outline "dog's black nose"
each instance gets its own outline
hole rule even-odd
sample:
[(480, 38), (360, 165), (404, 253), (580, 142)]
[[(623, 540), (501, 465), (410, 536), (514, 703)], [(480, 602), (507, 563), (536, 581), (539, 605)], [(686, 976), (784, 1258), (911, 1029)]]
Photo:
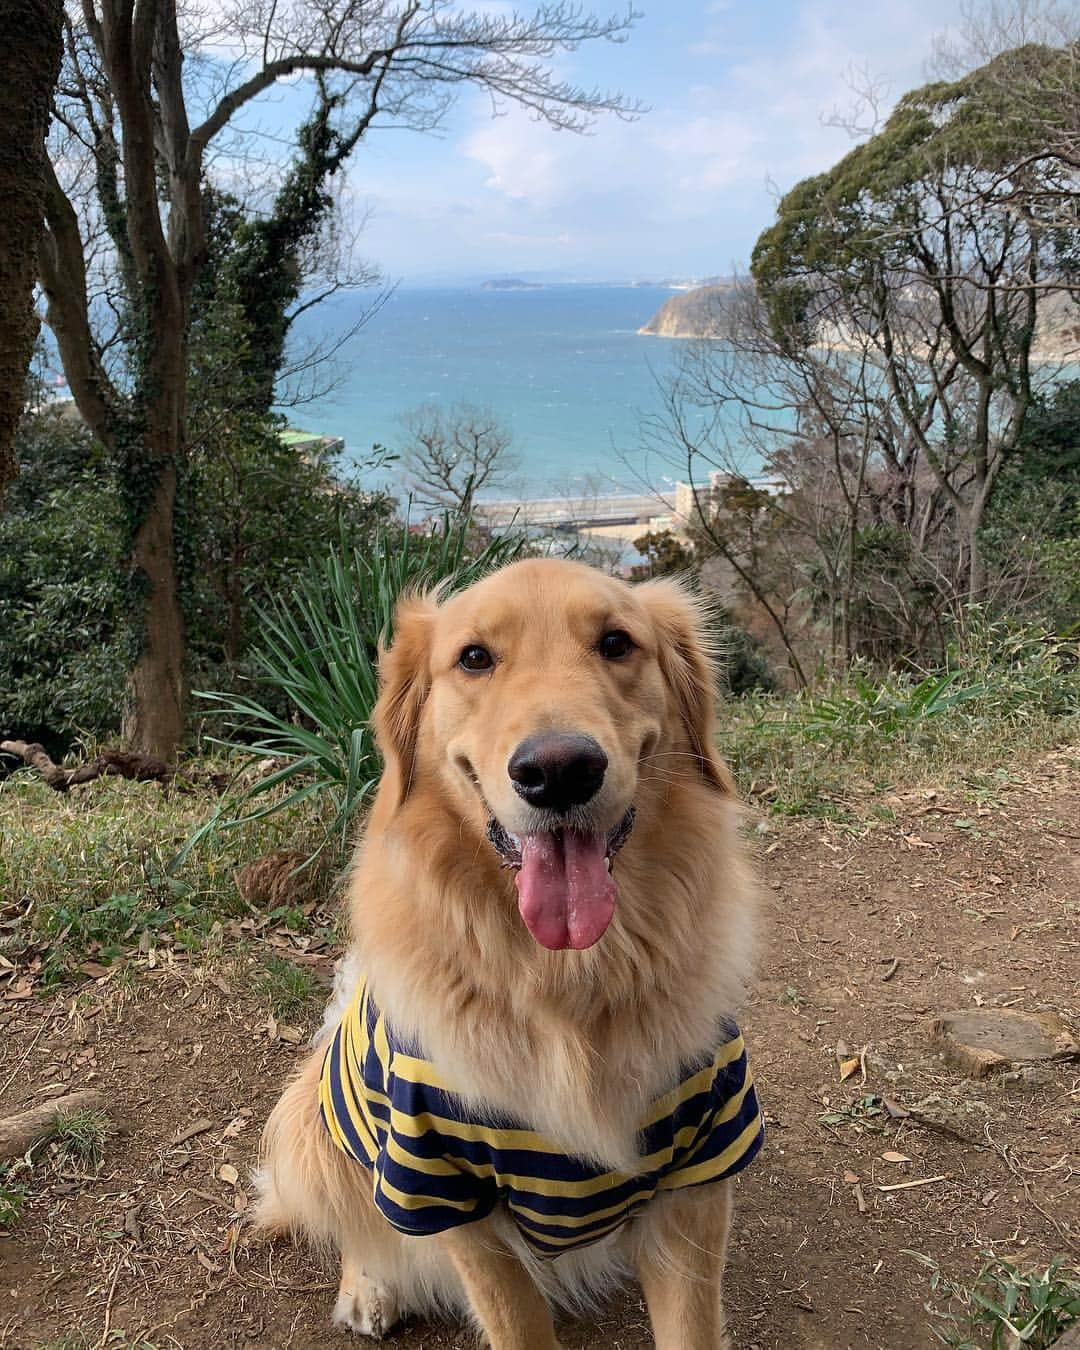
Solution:
[(546, 733), (527, 738), (515, 750), (508, 763), (508, 773), (518, 794), (531, 805), (565, 813), (573, 807), (588, 802), (600, 788), (609, 761), (601, 746), (591, 737), (569, 733)]

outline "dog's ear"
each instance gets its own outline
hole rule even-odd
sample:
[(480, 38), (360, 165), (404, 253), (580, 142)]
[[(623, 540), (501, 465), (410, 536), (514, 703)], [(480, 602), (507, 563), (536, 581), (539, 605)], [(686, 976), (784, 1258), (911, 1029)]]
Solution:
[(388, 649), (380, 642), (379, 653), (380, 693), (373, 713), (376, 741), (385, 763), (379, 796), (395, 810), (408, 796), (413, 779), (419, 723), (430, 686), (429, 650), (433, 618), (437, 611), (436, 603), (429, 597), (411, 596), (399, 601), (395, 611), (393, 641)]
[(726, 794), (734, 793), (734, 781), (715, 748), (715, 665), (707, 636), (708, 610), (703, 602), (682, 585), (670, 579), (657, 579), (642, 584), (635, 589), (651, 617), (656, 633), (660, 665), (675, 699), (685, 732), (702, 777), (709, 785)]

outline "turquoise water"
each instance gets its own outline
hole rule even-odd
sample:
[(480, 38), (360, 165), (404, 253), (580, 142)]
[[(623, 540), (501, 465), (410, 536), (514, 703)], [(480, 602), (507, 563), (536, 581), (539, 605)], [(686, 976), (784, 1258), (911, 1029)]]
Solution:
[[(671, 467), (642, 449), (640, 417), (657, 407), (656, 380), (672, 370), (679, 344), (636, 334), (672, 292), (655, 287), (553, 286), (530, 291), (486, 291), (479, 289), (399, 289), (346, 347), (339, 388), (316, 402), (289, 411), (290, 420), (306, 429), (345, 438), (350, 459), (363, 460), (375, 442), (396, 450), (403, 441), (402, 415), (425, 402), (449, 407), (459, 400), (491, 407), (514, 434), (512, 451), (518, 462), (512, 490), (494, 494), (534, 496), (579, 491), (641, 490), (641, 477), (660, 487), (670, 482)], [(297, 337), (326, 337), (347, 327), (371, 300), (363, 293), (339, 297), (302, 317)]]

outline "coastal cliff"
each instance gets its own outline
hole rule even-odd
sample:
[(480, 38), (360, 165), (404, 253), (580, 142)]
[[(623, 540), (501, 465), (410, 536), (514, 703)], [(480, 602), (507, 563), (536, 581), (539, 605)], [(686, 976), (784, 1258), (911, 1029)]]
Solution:
[[(732, 290), (731, 284), (709, 284), (670, 297), (644, 326), (638, 329), (638, 334), (675, 339), (715, 339), (725, 336), (725, 317)], [(1037, 361), (1076, 362), (1080, 356), (1080, 308), (1066, 292), (1050, 292), (1041, 298), (1032, 358)], [(829, 325), (818, 334), (821, 346), (842, 348), (847, 346), (844, 333)]]
[(637, 330), (640, 334), (670, 338), (714, 338), (722, 335), (725, 302), (731, 291), (730, 284), (710, 284), (697, 287), (669, 298), (646, 325)]

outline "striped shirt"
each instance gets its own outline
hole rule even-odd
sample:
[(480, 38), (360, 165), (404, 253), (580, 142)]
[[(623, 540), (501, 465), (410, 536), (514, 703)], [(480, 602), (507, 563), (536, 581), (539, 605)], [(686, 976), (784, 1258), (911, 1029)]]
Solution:
[(601, 1239), (629, 1220), (658, 1192), (699, 1185), (732, 1175), (752, 1160), (763, 1141), (763, 1125), (741, 1036), (733, 1022), (722, 1025), (722, 1038), (711, 1060), (686, 1067), (678, 1085), (651, 1105), (640, 1127), (641, 1170), (632, 1176), (566, 1155), (550, 1140), (513, 1119), (486, 1112), (463, 1101), (418, 1049), (394, 1033), (362, 984), (325, 1053), (319, 1088), (322, 1117), (335, 1145), (372, 1172), (374, 1201), (391, 1226), (406, 1235), (430, 1235), (485, 1217), (503, 1201), (530, 1249), (547, 1258)]

